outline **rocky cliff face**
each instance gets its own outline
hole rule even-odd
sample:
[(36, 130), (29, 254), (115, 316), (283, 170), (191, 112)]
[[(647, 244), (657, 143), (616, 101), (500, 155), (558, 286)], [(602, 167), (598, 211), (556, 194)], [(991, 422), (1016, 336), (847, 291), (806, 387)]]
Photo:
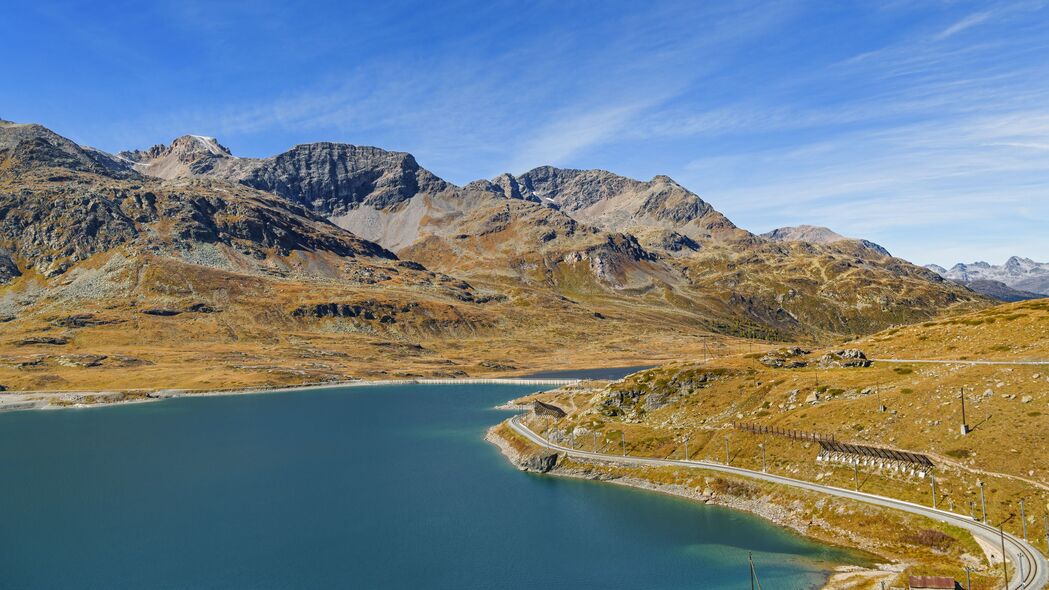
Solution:
[(280, 155), (255, 162), (243, 175), (233, 175), (246, 185), (277, 194), (310, 207), (315, 211), (327, 217), (342, 216), (363, 204), (379, 210), (394, 207), (420, 193), (434, 194), (448, 189), (450, 185), (418, 165), (411, 154), (387, 151), (377, 148), (334, 143), (315, 143), (296, 147)]

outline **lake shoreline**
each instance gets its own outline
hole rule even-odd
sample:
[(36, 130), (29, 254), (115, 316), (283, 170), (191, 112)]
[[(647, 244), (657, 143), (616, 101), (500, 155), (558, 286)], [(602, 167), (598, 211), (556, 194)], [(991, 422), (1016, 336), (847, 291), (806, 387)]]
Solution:
[[(252, 387), (233, 389), (183, 390), (125, 390), (0, 392), (0, 412), (37, 410), (80, 409), (155, 402), (170, 399), (198, 397), (213, 397), (251, 395), (359, 387), (407, 385), (455, 385), (478, 384), (511, 385), (561, 386), (578, 382), (582, 379), (529, 378), (525, 377), (497, 377), (493, 378), (452, 378), (432, 379), (428, 378), (377, 380), (355, 380), (286, 386)], [(499, 409), (520, 409), (503, 407)]]
[[(680, 485), (665, 484), (630, 476), (601, 477), (592, 471), (564, 465), (557, 454), (538, 448), (534, 454), (517, 448), (500, 430), (505, 427), (502, 422), (486, 430), (485, 440), (497, 447), (506, 460), (520, 470), (540, 474), (607, 483), (668, 495), (699, 503), (718, 506), (750, 514), (775, 525), (780, 526), (818, 543), (832, 545), (825, 540), (810, 535), (803, 524), (789, 517), (780, 507), (747, 499), (712, 493)], [(879, 581), (889, 582), (903, 570), (900, 564), (886, 564), (869, 567), (839, 563), (833, 570), (825, 571), (826, 579), (820, 590), (841, 590), (852, 587), (848, 582), (858, 577), (875, 584)], [(840, 545), (835, 545), (850, 551), (863, 551), (863, 548)], [(548, 457), (558, 457), (551, 461)]]

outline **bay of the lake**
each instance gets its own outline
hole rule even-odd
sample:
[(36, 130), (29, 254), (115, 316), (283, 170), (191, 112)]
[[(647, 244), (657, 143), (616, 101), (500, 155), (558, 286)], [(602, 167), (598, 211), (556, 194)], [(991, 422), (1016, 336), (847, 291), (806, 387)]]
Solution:
[(507, 416), (492, 406), (535, 390), (535, 386), (485, 385), (390, 385), (219, 397), (181, 398), (156, 403), (0, 414), (0, 589), (303, 589), (336, 588), (577, 589), (581, 588), (734, 589), (749, 587), (747, 554), (752, 551), (764, 588), (803, 589), (821, 586), (830, 565), (851, 560), (845, 552), (814, 543), (750, 515), (614, 485), (521, 473), (482, 438), (486, 429)]

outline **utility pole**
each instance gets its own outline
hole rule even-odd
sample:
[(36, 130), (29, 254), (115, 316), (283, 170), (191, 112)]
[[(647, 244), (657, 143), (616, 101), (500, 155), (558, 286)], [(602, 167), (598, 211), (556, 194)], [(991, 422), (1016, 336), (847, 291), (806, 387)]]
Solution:
[(725, 464), (728, 465), (730, 464), (730, 460), (729, 445), (728, 436), (726, 435), (724, 439), (725, 449)]
[(932, 492), (932, 506), (935, 511), (937, 508), (937, 499), (936, 486), (935, 475), (930, 471), (930, 476)]
[(854, 459), (854, 486), (856, 491), (860, 490), (859, 489), (859, 482), (858, 473), (859, 461)]
[(624, 457), (628, 454), (626, 453), (625, 438), (625, 434), (622, 430), (620, 433), (621, 435), (621, 439), (622, 453)]
[(966, 590), (971, 590), (971, 580), (970, 567), (966, 565)]
[(761, 448), (762, 456), (762, 472), (767, 472), (766, 453), (765, 444), (760, 442), (759, 447)]
[(596, 453), (598, 452), (598, 433), (595, 431), (593, 434), (593, 452)]
[(688, 438), (687, 436), (684, 440), (684, 460), (688, 460), (689, 458), (688, 445)]
[(981, 505), (982, 513), (982, 521), (985, 525), (987, 522), (987, 513), (986, 509), (985, 488), (985, 484), (981, 480), (978, 484), (980, 488)]
[(1028, 541), (1028, 536), (1027, 523), (1025, 515), (1025, 510), (1024, 501), (1022, 498), (1020, 501), (1021, 523), (1022, 521), (1023, 536), (1025, 541)]
[(1005, 582), (1005, 588), (1009, 588), (1009, 579), (1006, 561), (1005, 543), (1004, 534), (1004, 524), (1013, 518), (1014, 514), (1010, 514), (1009, 517), (1002, 521), (998, 526), (1000, 530), (1002, 567), (1003, 575)]
[(963, 436), (967, 435), (970, 431), (966, 420), (965, 401), (964, 386), (962, 386), (960, 390), (960, 394), (961, 410), (962, 417), (960, 429), (960, 434)]

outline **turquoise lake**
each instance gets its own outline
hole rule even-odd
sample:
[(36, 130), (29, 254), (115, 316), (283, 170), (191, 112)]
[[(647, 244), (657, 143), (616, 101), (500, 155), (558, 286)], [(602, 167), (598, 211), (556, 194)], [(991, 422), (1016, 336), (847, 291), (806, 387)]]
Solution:
[(747, 554), (752, 550), (764, 588), (803, 589), (821, 586), (830, 563), (849, 561), (844, 552), (818, 545), (749, 515), (613, 485), (521, 473), (482, 438), (485, 430), (508, 415), (491, 406), (535, 390), (535, 386), (481, 385), (404, 385), (327, 389), (258, 395), (176, 399), (155, 403), (98, 408), (0, 413), (0, 589), (280, 589), (361, 588), (576, 589), (580, 588), (749, 589)]

